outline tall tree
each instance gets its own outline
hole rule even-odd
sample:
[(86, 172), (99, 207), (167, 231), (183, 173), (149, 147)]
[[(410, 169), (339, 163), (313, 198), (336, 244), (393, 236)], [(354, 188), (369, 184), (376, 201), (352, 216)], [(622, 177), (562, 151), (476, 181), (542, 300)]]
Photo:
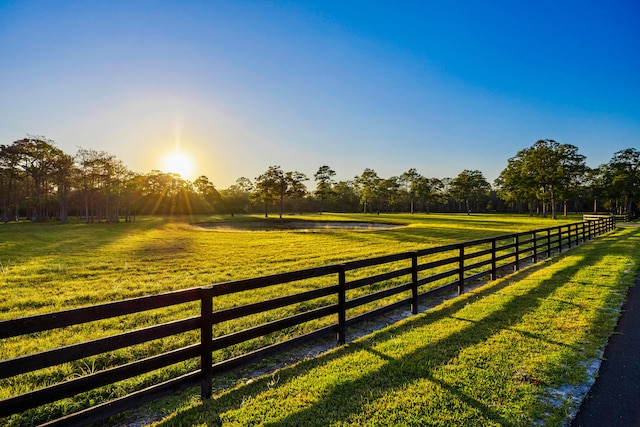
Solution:
[(366, 167), (361, 175), (355, 177), (354, 183), (360, 194), (360, 198), (363, 208), (363, 213), (367, 213), (367, 209), (372, 213), (372, 206), (377, 197), (378, 186), (380, 179), (376, 172), (372, 169)]
[(611, 176), (611, 183), (613, 188), (623, 200), (622, 206), (626, 214), (634, 212), (634, 202), (635, 198), (640, 197), (640, 151), (634, 148), (631, 148), (616, 152), (608, 164), (608, 169)]
[(474, 208), (476, 211), (480, 210), (480, 201), (484, 198), (488, 196), (491, 187), (483, 175), (479, 170), (465, 170), (451, 181), (451, 193), (459, 200), (463, 200), (465, 204), (465, 210), (470, 214), (472, 207), (471, 202), (475, 202)]
[(509, 159), (507, 166), (500, 174), (500, 175), (495, 181), (499, 196), (505, 201), (515, 203), (517, 212), (520, 212), (520, 208), (524, 203), (528, 204), (530, 215), (533, 215), (533, 208), (537, 190), (533, 175), (523, 167), (524, 161), (522, 157), (517, 156)]
[(282, 199), (284, 195), (285, 195), (294, 201), (295, 209), (293, 210), (299, 210), (297, 205), (297, 201), (303, 198), (307, 194), (307, 190), (304, 181), (309, 181), (308, 177), (304, 174), (300, 172), (296, 171), (285, 172), (284, 182), (285, 186), (281, 201), (280, 218), (282, 218)]
[(76, 175), (76, 171), (73, 157), (60, 152), (56, 159), (54, 167), (55, 179), (55, 183), (57, 190), (57, 195), (60, 208), (58, 217), (61, 223), (68, 223), (68, 207), (71, 190), (74, 183), (74, 176)]
[(193, 183), (195, 189), (199, 197), (202, 202), (203, 206), (207, 213), (213, 213), (217, 205), (221, 199), (221, 195), (207, 176), (202, 175), (197, 178)]
[(588, 168), (586, 175), (586, 189), (585, 193), (593, 203), (593, 212), (594, 214), (598, 212), (598, 201), (606, 198), (606, 194), (607, 190), (605, 182), (605, 165), (602, 165), (597, 168)]
[[(268, 206), (273, 203), (277, 197), (281, 196), (281, 202), (284, 195), (285, 187), (284, 177), (284, 173), (280, 166), (270, 166), (267, 171), (260, 175), (255, 180), (255, 185), (254, 187), (257, 197), (264, 202), (265, 210), (265, 217), (268, 217)], [(280, 216), (282, 216), (282, 205), (281, 210)]]
[(344, 212), (352, 212), (358, 210), (359, 201), (359, 197), (356, 191), (354, 183), (351, 181), (339, 181), (334, 186), (333, 190), (334, 192), (337, 210)]
[(441, 185), (442, 185), (440, 180), (436, 178), (429, 178), (422, 176), (420, 176), (415, 183), (416, 197), (423, 212), (430, 212), (430, 205), (433, 200), (440, 190)]
[(322, 213), (324, 208), (325, 199), (333, 193), (333, 186), (336, 184), (333, 178), (337, 173), (328, 166), (324, 165), (319, 167), (318, 171), (314, 175), (315, 180), (317, 183), (316, 191), (315, 192), (316, 196), (320, 198), (320, 213)]
[[(586, 170), (585, 157), (579, 154), (577, 147), (569, 144), (561, 144), (553, 140), (548, 139), (537, 141), (532, 147), (519, 151), (516, 156), (510, 159), (508, 167), (501, 176), (503, 178), (501, 184), (507, 188), (518, 190), (519, 194), (528, 194), (535, 192), (537, 197), (543, 204), (543, 211), (546, 215), (546, 201), (550, 203), (552, 211), (552, 217), (557, 219), (557, 202), (559, 197), (567, 196), (578, 182)], [(514, 170), (509, 170), (510, 166)]]
[(414, 208), (415, 200), (421, 186), (424, 188), (425, 181), (421, 178), (424, 178), (419, 174), (415, 168), (412, 168), (402, 174), (400, 178), (406, 189), (410, 202), (410, 210), (411, 214), (414, 214)]
[[(76, 158), (78, 163), (79, 183), (83, 196), (85, 222), (101, 221), (114, 222), (119, 221), (119, 211), (123, 187), (130, 174), (124, 164), (112, 154), (102, 151), (80, 148), (77, 153)], [(149, 175), (163, 174), (159, 171), (152, 171)], [(143, 190), (143, 194), (148, 194), (148, 188)]]
[(221, 191), (221, 203), (225, 212), (233, 214), (237, 212), (246, 212), (250, 209), (252, 194), (254, 187), (250, 179), (245, 177), (241, 177), (236, 180), (236, 183), (228, 188)]
[(32, 195), (30, 204), (32, 220), (36, 222), (43, 221), (47, 215), (47, 211), (46, 200), (49, 193), (55, 180), (55, 168), (58, 158), (63, 155), (63, 152), (54, 146), (54, 142), (41, 136), (33, 136), (29, 135), (27, 138), (14, 142), (24, 171), (28, 179), (27, 184), (28, 192)]
[(0, 145), (0, 194), (2, 194), (2, 221), (7, 222), (14, 219), (18, 221), (20, 213), (20, 183), (24, 178), (24, 172), (20, 166), (20, 154), (15, 145)]
[(378, 210), (382, 209), (391, 212), (402, 209), (402, 205), (405, 200), (405, 195), (401, 188), (402, 186), (400, 177), (393, 176), (387, 179), (380, 179), (377, 186), (377, 191)]
[(421, 193), (420, 192), (423, 201), (426, 205), (426, 211), (429, 212), (429, 204), (431, 203), (437, 207), (440, 205), (448, 203), (448, 189), (450, 185), (451, 178), (445, 178), (441, 179), (437, 178), (426, 178), (427, 181), (422, 188)]

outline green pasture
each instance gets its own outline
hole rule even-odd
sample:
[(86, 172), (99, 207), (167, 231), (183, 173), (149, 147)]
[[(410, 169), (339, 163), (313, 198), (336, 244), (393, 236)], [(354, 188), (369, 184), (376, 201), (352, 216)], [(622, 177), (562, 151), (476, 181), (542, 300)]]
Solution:
[[(577, 409), (608, 338), (612, 332), (628, 287), (633, 285), (634, 275), (640, 265), (640, 228), (622, 229), (542, 263), (493, 282), (433, 308), (312, 359), (308, 359), (223, 392), (206, 402), (193, 402), (193, 396), (183, 395), (181, 407), (153, 425), (162, 427), (188, 425), (211, 426), (301, 426), (563, 426)], [(155, 407), (148, 414), (168, 409), (166, 405)]]
[[(286, 220), (378, 222), (401, 225), (397, 228), (374, 230), (356, 230), (271, 229), (270, 224), (280, 224), (276, 218), (265, 220), (261, 216), (177, 218), (143, 217), (132, 223), (106, 224), (37, 224), (25, 223), (0, 225), (0, 320), (180, 289), (414, 250), (461, 241), (553, 226), (578, 221), (578, 216), (558, 220), (516, 215), (350, 215), (324, 214), (287, 217)], [(5, 339), (0, 348), (0, 356), (4, 359), (112, 334), (161, 322), (196, 314), (198, 309), (195, 304), (186, 304), (157, 311), (69, 328), (23, 339)], [(192, 343), (198, 336), (194, 333), (164, 339), (75, 363), (43, 370), (0, 383), (0, 399), (57, 381), (95, 371), (130, 360)], [(167, 378), (198, 366), (195, 361), (154, 373), (148, 377), (125, 381), (92, 393), (56, 403), (11, 420), (9, 425), (23, 425), (27, 418), (41, 421), (54, 414), (63, 414), (98, 402), (106, 396), (120, 395), (155, 380)], [(624, 250), (638, 251), (638, 233), (620, 233), (620, 258), (627, 270), (612, 271), (613, 282), (635, 267), (634, 261), (625, 258)], [(213, 302), (217, 308), (241, 304), (290, 292), (290, 287), (282, 287)], [(200, 416), (211, 412), (210, 403), (197, 405), (171, 417), (181, 424), (190, 424), (183, 417)], [(245, 351), (250, 347), (284, 337), (266, 337), (263, 341), (247, 343), (214, 356), (218, 360)], [(214, 333), (220, 334), (269, 319), (261, 316), (222, 326)], [(238, 425), (251, 424), (243, 415), (233, 415), (223, 407), (216, 406), (215, 411)], [(329, 284), (320, 282), (291, 284), (301, 289)], [(619, 238), (609, 238), (601, 243), (591, 243), (584, 247), (603, 247), (605, 241), (617, 242)], [(223, 228), (195, 226), (204, 223), (225, 223)], [(338, 423), (357, 424), (350, 416), (338, 418)], [(576, 265), (591, 265), (589, 260), (580, 258)], [(322, 326), (322, 318), (306, 328)], [(217, 405), (234, 400), (225, 400), (215, 399)], [(500, 281), (500, 289), (512, 289)], [(619, 296), (607, 302), (614, 306)], [(623, 280), (615, 286), (629, 286)], [(507, 304), (498, 300), (497, 307)], [(406, 338), (416, 341), (417, 335)], [(292, 390), (282, 389), (287, 395)]]
[[(325, 214), (289, 217), (294, 220), (376, 222), (399, 224), (404, 227), (389, 230), (327, 231), (288, 230), (280, 231), (197, 227), (190, 224), (214, 222), (252, 222), (264, 220), (259, 216), (177, 218), (143, 217), (131, 223), (107, 224), (51, 224), (13, 223), (0, 225), (0, 319), (5, 319), (222, 282), (413, 250), (484, 237), (553, 226), (578, 221), (578, 217), (563, 218), (555, 221), (544, 218), (513, 215), (381, 215)], [(279, 222), (275, 217), (269, 222)]]

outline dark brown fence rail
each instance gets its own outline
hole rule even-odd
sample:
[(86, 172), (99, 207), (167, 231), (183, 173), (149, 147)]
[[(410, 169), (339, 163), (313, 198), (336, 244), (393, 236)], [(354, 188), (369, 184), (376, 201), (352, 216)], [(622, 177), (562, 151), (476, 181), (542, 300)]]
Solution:
[(617, 222), (629, 222), (635, 220), (635, 215), (632, 213), (619, 214), (603, 213), (594, 213), (590, 214), (583, 214), (583, 221), (593, 220), (597, 220), (601, 218), (613, 217)]
[[(529, 263), (535, 263), (612, 230), (616, 219), (599, 217), (583, 222), (338, 264), (231, 282), (22, 318), (0, 321), (0, 340), (23, 339), (48, 331), (191, 303), (199, 305), (199, 313), (185, 309), (190, 316), (119, 334), (0, 361), (0, 384), (8, 384), (15, 377), (145, 343), (186, 333), (193, 338), (190, 344), (87, 373), (0, 400), (0, 421), (16, 414), (171, 366), (181, 366), (170, 379), (154, 382), (151, 376), (139, 388), (121, 397), (94, 404), (70, 414), (53, 414), (45, 425), (81, 425), (98, 421), (187, 387), (200, 385), (202, 398), (211, 397), (213, 377), (273, 354), (335, 334), (338, 345), (347, 342), (347, 330), (354, 325), (393, 310), (407, 307), (416, 315), (420, 301), (453, 291), (463, 293), (466, 285), (495, 279), (503, 272), (511, 272)], [(290, 292), (284, 296), (269, 299), (269, 288), (287, 286)], [(238, 295), (256, 295), (257, 301), (233, 305)]]

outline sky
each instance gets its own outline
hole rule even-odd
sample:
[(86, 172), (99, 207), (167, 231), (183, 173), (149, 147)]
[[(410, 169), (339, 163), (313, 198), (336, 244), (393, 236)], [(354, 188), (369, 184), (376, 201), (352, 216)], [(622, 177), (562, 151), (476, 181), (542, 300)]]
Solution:
[(544, 138), (576, 146), (592, 168), (609, 161), (617, 150), (640, 147), (640, 5), (637, 0), (589, 1), (538, 0), (534, 2), (433, 0), (413, 1), (187, 1), (0, 0), (0, 144), (9, 144), (28, 135), (43, 135), (69, 155), (81, 148), (109, 152), (137, 173), (168, 169), (163, 159), (177, 149), (194, 161), (188, 180), (204, 174), (218, 188), (227, 188), (240, 177), (255, 178), (272, 165), (307, 174), (314, 189), (313, 175), (322, 164), (332, 167), (338, 180), (350, 180), (370, 167), (382, 178), (397, 176), (413, 167), (426, 177), (454, 177), (464, 170), (480, 170), (491, 183), (517, 152)]

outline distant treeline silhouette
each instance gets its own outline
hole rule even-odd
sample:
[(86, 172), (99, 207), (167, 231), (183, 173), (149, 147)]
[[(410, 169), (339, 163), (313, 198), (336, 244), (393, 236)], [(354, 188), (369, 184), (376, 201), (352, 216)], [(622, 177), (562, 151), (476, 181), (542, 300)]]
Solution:
[(53, 219), (66, 223), (70, 217), (82, 218), (86, 222), (112, 222), (133, 220), (136, 215), (234, 214), (259, 212), (267, 215), (275, 209), (279, 214), (322, 211), (378, 213), (397, 212), (524, 212), (556, 215), (558, 211), (586, 212), (607, 211), (621, 214), (635, 212), (640, 194), (640, 153), (635, 147), (616, 152), (609, 162), (593, 169), (586, 166), (585, 157), (579, 154), (577, 147), (550, 140), (540, 140), (513, 156), (492, 187), (479, 170), (464, 170), (452, 178), (427, 178), (413, 168), (397, 176), (382, 179), (373, 169), (367, 168), (352, 180), (334, 181), (336, 172), (326, 165), (320, 166), (314, 176), (315, 190), (310, 190), (305, 183), (310, 180), (305, 174), (295, 171), (284, 171), (278, 166), (272, 166), (252, 180), (245, 177), (238, 178), (235, 184), (220, 190), (205, 175), (189, 181), (174, 173), (167, 173), (156, 170), (143, 174), (131, 171), (115, 156), (103, 151), (81, 149), (74, 155), (65, 154), (53, 141), (42, 136), (28, 136), (9, 145), (0, 145), (0, 218), (5, 222), (27, 219), (38, 222)]

